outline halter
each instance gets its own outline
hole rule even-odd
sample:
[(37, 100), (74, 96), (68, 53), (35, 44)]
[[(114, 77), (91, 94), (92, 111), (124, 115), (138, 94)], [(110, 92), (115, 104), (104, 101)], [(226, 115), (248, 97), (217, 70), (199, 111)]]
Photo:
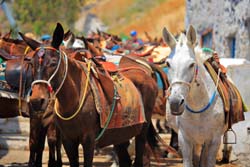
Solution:
[[(62, 56), (64, 57), (65, 63), (65, 70), (64, 75), (62, 81), (59, 86), (57, 90), (55, 91), (54, 96), (55, 97), (57, 93), (58, 93), (62, 86), (66, 78), (68, 70), (68, 59), (66, 55), (63, 51), (60, 51), (52, 47), (40, 47), (36, 49), (35, 52), (36, 54), (39, 50), (43, 49), (47, 49), (55, 51), (59, 53), (59, 61), (56, 68), (54, 72), (48, 80), (41, 80), (39, 79), (32, 82), (31, 87), (34, 87), (32, 86), (38, 83), (43, 83), (47, 84), (48, 88), (48, 89), (51, 93), (53, 90), (52, 86), (51, 85), (51, 80), (54, 78), (58, 71), (61, 63), (62, 61)], [(42, 63), (40, 62), (43, 55), (40, 55), (39, 58), (39, 63)]]
[[(196, 82), (198, 74), (198, 65), (196, 65), (194, 71), (194, 76), (191, 82), (189, 82), (181, 80), (177, 80), (170, 84), (170, 85), (167, 91), (168, 92), (169, 92), (173, 85), (179, 84), (182, 85), (182, 84), (186, 86), (190, 89), (191, 88), (191, 84), (195, 81)], [(168, 94), (170, 93), (166, 93)]]

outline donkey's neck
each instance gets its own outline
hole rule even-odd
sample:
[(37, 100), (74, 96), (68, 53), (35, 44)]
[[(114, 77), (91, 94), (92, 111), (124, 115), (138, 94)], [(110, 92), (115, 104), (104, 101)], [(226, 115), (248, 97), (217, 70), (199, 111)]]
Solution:
[(58, 93), (57, 98), (59, 103), (63, 108), (63, 110), (72, 111), (76, 108), (78, 107), (81, 96), (82, 98), (83, 86), (83, 79), (85, 76), (83, 73), (83, 71), (76, 62), (76, 61), (69, 59), (68, 66), (68, 73), (65, 80), (64, 84), (63, 84), (61, 89)]

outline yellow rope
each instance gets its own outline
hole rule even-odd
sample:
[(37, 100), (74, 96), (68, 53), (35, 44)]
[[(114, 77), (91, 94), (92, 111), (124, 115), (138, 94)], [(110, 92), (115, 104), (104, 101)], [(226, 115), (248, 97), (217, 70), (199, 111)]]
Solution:
[(24, 54), (27, 54), (30, 48), (28, 45), (25, 50)]
[(57, 99), (56, 99), (54, 107), (56, 115), (63, 120), (67, 121), (72, 119), (79, 113), (81, 109), (83, 104), (86, 97), (87, 89), (90, 76), (90, 71), (91, 63), (89, 60), (88, 64), (88, 68), (87, 68), (88, 70), (87, 77), (85, 85), (83, 97), (80, 104), (78, 109), (77, 110), (72, 116), (68, 117), (64, 117), (58, 112), (57, 107)]

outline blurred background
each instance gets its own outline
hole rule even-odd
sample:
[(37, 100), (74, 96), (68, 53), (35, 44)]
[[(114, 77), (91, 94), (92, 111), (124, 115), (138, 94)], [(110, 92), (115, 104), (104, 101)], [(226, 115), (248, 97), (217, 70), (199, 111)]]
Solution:
[(44, 34), (52, 34), (57, 21), (62, 23), (65, 30), (69, 29), (78, 35), (88, 35), (89, 33), (98, 29), (104, 31), (126, 38), (131, 30), (136, 30), (142, 39), (146, 39), (145, 32), (155, 38), (160, 38), (163, 27), (166, 27), (175, 35), (186, 30), (189, 24), (193, 24), (198, 33), (198, 41), (201, 46), (215, 49), (219, 53), (221, 57), (238, 58), (243, 58), (250, 60), (249, 51), (250, 53), (250, 12), (249, 8), (250, 4), (250, 0), (157, 0), (67, 0), (55, 0), (51, 1), (43, 0), (0, 0), (1, 7), (0, 12), (0, 32), (3, 34), (11, 29), (25, 33), (30, 32), (34, 33), (38, 37)]
[(51, 1), (43, 0), (2, 0), (2, 3), (6, 3), (16, 23), (11, 25), (4, 12), (4, 10), (0, 10), (0, 18), (1, 22), (0, 29), (2, 33), (7, 31), (11, 28), (17, 28), (24, 33), (28, 32), (32, 32), (38, 35), (40, 35), (53, 32), (56, 22), (62, 23), (65, 29), (70, 29), (77, 34), (82, 34), (86, 35), (91, 31), (95, 31), (98, 29), (119, 35), (128, 35), (131, 29), (136, 29), (139, 34), (144, 34), (144, 30), (153, 36), (161, 36), (162, 27), (166, 26), (174, 33), (178, 33), (184, 29), (185, 7), (185, 0), (105, 0), (55, 0)]

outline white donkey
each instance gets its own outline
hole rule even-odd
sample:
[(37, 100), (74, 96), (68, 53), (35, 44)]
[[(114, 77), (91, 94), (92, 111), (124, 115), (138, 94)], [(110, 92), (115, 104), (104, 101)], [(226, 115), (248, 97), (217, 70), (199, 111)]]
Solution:
[(216, 162), (216, 155), (218, 151), (221, 140), (221, 137), (225, 130), (224, 112), (222, 99), (217, 91), (217, 84), (215, 84), (209, 74), (206, 70), (201, 59), (200, 55), (195, 54), (194, 49), (196, 41), (196, 31), (191, 25), (187, 31), (187, 35), (182, 34), (177, 42), (171, 33), (165, 28), (163, 30), (163, 37), (166, 43), (170, 46), (172, 53), (170, 57), (166, 60), (169, 70), (170, 83), (171, 83), (168, 94), (167, 109), (167, 118), (170, 125), (178, 132), (179, 144), (182, 151), (183, 161), (184, 167), (214, 167)]

